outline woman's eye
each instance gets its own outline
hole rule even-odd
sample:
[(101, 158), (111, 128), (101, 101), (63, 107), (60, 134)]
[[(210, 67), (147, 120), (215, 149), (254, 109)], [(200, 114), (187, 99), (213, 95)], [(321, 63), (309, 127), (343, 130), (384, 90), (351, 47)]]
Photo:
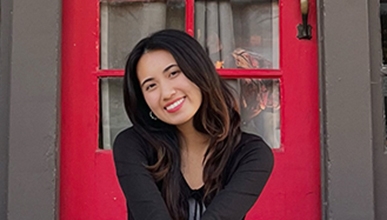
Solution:
[(147, 91), (148, 91), (155, 87), (157, 85), (153, 83), (148, 85), (147, 85), (145, 89)]
[(170, 73), (170, 77), (173, 77), (179, 74), (181, 72), (179, 71), (174, 71)]

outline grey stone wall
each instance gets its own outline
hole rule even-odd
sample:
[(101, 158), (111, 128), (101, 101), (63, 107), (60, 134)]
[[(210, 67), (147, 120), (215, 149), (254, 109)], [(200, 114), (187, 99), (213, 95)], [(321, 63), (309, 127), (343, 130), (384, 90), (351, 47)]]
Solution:
[(60, 56), (60, 35), (61, 1), (57, 0), (12, 0), (11, 37), (9, 41), (10, 45), (9, 76), (9, 115), (8, 168), (7, 199), (7, 219), (11, 220), (36, 219), (57, 219), (57, 179), (58, 175), (57, 166), (58, 134), (59, 96)]
[(11, 34), (11, 17), (12, 1), (0, 0), (0, 219), (6, 219), (7, 213), (7, 193), (8, 171), (8, 152), (9, 130), (9, 94), (10, 74)]
[[(387, 89), (385, 81), (386, 80), (385, 73), (381, 72), (382, 55), (381, 32), (381, 26), (378, 12), (380, 11), (378, 2), (372, 1), (368, 1), (368, 12), (370, 40), (370, 69), (371, 77), (370, 81), (371, 91), (372, 117), (372, 130), (373, 152), (374, 183), (375, 215), (375, 220), (382, 220), (387, 219), (387, 164), (386, 131), (384, 113), (387, 109), (384, 109), (384, 96), (387, 95), (384, 90)], [(386, 87), (382, 89), (381, 87)]]
[(323, 219), (351, 220), (386, 219), (386, 206), (387, 202), (386, 187), (386, 156), (384, 150), (384, 137), (382, 87), (382, 78), (380, 72), (382, 62), (379, 15), (379, 1), (355, 0), (319, 0), (320, 64), (321, 79), (322, 141), (323, 167), (323, 206), (324, 214)]

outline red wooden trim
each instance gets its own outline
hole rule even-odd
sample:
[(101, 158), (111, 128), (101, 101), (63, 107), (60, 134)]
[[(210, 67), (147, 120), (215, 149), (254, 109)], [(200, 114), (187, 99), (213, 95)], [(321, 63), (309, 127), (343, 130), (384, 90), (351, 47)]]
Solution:
[(283, 73), (282, 72), (281, 70), (261, 69), (217, 69), (218, 73), (223, 77), (228, 78), (277, 78), (281, 77)]
[[(279, 213), (283, 213), (283, 218), (276, 214), (277, 219), (321, 219), (320, 178), (319, 121), (318, 90), (318, 71), (317, 46), (316, 1), (309, 1), (310, 5), (309, 21), (312, 28), (313, 39), (309, 40), (299, 40), (297, 37), (297, 25), (301, 23), (301, 17), (299, 1), (295, 0), (280, 0), (279, 4), (280, 20), (280, 67), (283, 72), (281, 79), (281, 132), (282, 146), (285, 152), (277, 161), (275, 171), (272, 176), (273, 190), (278, 189), (276, 193), (272, 192), (277, 199), (281, 199), (281, 190), (285, 196), (283, 199), (286, 206), (285, 210), (278, 209)], [(289, 180), (284, 187), (283, 180)], [(274, 214), (272, 217), (268, 216), (268, 219), (274, 219)], [(257, 210), (264, 212), (260, 207)], [(253, 219), (259, 216), (252, 216)]]
[(90, 204), (95, 204), (97, 199), (94, 195), (95, 191), (94, 153), (98, 143), (98, 114), (98, 84), (96, 78), (91, 75), (92, 72), (97, 70), (99, 65), (99, 58), (96, 52), (99, 47), (99, 37), (98, 32), (99, 16), (98, 11), (99, 5), (99, 1), (94, 0), (90, 1), (67, 0), (62, 2), (62, 27), (61, 58), (61, 102), (60, 147), (60, 210), (59, 215), (61, 220), (82, 219), (98, 219), (95, 213), (95, 208)]
[[(262, 69), (248, 69), (250, 70), (242, 69), (217, 69), (219, 75), (225, 78), (280, 78), (283, 74), (284, 73), (280, 70)], [(97, 77), (122, 77), (124, 74), (124, 70), (120, 69), (110, 69), (108, 70), (99, 70), (94, 72), (93, 74)]]
[(165, 0), (100, 0), (100, 2), (105, 3), (113, 4), (126, 3), (141, 2), (145, 3), (152, 2), (164, 2), (165, 4)]
[(186, 31), (189, 35), (194, 36), (194, 6), (195, 0), (186, 0), (186, 24), (185, 22), (186, 27)]
[[(97, 173), (96, 174), (96, 190), (95, 195), (98, 199), (96, 204), (92, 204), (93, 207), (98, 216), (98, 220), (123, 220), (127, 219), (126, 201), (119, 185), (114, 166), (113, 159), (112, 150), (97, 150), (95, 153), (95, 164)], [(93, 219), (84, 219), (87, 220), (95, 220)]]
[(99, 78), (102, 77), (123, 77), (124, 75), (124, 70), (120, 69), (108, 69), (106, 70), (100, 70), (93, 73), (93, 75), (94, 75)]

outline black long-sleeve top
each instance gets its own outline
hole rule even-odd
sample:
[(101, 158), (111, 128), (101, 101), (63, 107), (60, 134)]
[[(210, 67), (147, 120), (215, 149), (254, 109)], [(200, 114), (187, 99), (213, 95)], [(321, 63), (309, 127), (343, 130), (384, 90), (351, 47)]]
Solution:
[[(253, 134), (242, 133), (241, 140), (235, 151), (229, 159), (223, 174), (225, 179), (223, 188), (216, 194), (212, 201), (207, 201), (205, 205), (201, 202), (203, 197), (203, 188), (196, 190), (192, 190), (188, 185), (183, 177), (181, 179), (181, 192), (190, 203), (188, 212), (190, 213), (189, 219), (214, 220), (237, 220), (244, 219), (244, 216), (253, 205), (262, 191), (271, 173), (273, 166), (273, 155), (271, 150), (261, 138)], [(171, 220), (170, 216), (158, 186), (150, 173), (144, 165), (150, 165), (157, 161), (155, 157), (154, 149), (144, 143), (132, 127), (120, 133), (115, 140), (113, 147), (114, 161), (119, 182), (127, 200), (128, 218), (131, 220)]]

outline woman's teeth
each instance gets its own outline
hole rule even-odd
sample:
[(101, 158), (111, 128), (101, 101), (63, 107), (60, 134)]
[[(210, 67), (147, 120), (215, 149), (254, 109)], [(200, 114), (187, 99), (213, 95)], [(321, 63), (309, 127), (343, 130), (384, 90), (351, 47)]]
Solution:
[(181, 99), (166, 107), (167, 110), (170, 110), (176, 107), (182, 103), (184, 99), (183, 97), (182, 99)]

